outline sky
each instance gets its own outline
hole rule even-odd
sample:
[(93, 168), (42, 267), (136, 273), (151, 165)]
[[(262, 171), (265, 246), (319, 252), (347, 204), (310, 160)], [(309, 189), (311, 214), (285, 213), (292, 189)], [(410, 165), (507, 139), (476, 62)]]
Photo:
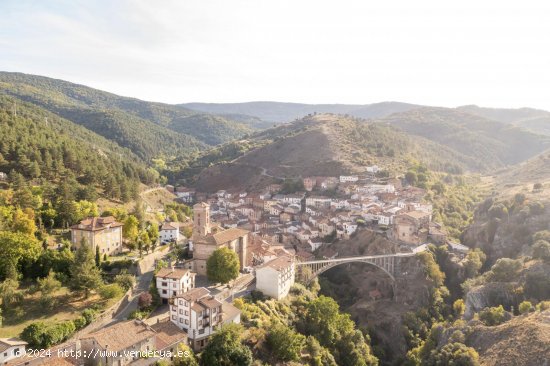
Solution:
[(264, 100), (311, 103), (344, 103), (365, 104), (384, 101), (396, 101), (451, 107), (467, 104), (495, 107), (532, 107), (550, 110), (550, 1), (520, 1), (364, 0), (315, 0), (98, 0), (90, 1), (68, 0), (0, 0), (0, 70), (43, 75), (79, 83), (118, 94), (147, 100), (171, 103), (198, 102), (238, 102)]

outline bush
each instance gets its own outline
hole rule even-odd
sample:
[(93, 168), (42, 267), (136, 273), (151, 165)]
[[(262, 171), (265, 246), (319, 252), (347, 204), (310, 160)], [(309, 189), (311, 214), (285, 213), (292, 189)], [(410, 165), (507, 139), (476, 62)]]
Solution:
[(282, 361), (295, 361), (299, 360), (301, 351), (305, 344), (305, 337), (291, 329), (287, 326), (282, 324), (277, 324), (271, 328), (266, 340), (268, 345), (276, 359)]
[(550, 301), (541, 301), (536, 307), (537, 310), (542, 312), (543, 311), (550, 309)]
[(544, 240), (538, 240), (533, 246), (533, 258), (546, 260), (550, 260), (550, 244), (548, 241)]
[(97, 311), (93, 309), (86, 309), (82, 312), (82, 316), (85, 320), (87, 325), (91, 323), (95, 320), (97, 313)]
[(485, 325), (489, 326), (493, 326), (501, 324), (505, 321), (505, 311), (502, 305), (497, 307), (485, 308), (479, 312), (479, 318)]
[(519, 306), (519, 313), (522, 314), (526, 314), (530, 312), (533, 307), (533, 305), (528, 301), (523, 301)]
[(515, 260), (508, 258), (499, 258), (488, 273), (488, 280), (494, 282), (512, 282), (517, 280), (519, 273), (523, 267), (521, 260)]
[(116, 276), (114, 280), (120, 287), (126, 291), (127, 291), (134, 286), (135, 282), (135, 277), (131, 274), (127, 273), (124, 269), (120, 274)]
[(112, 283), (114, 284), (105, 285), (100, 288), (98, 292), (102, 299), (105, 300), (121, 297), (123, 294), (123, 289), (116, 283)]
[(36, 322), (31, 324), (24, 329), (20, 336), (24, 341), (28, 342), (31, 347), (38, 348), (48, 348), (64, 341), (70, 337), (75, 332), (76, 328), (74, 321), (65, 321), (60, 323), (48, 326), (47, 326), (42, 322)]
[(138, 305), (140, 309), (144, 309), (149, 307), (152, 305), (153, 299), (150, 293), (146, 292), (145, 292), (141, 294), (140, 293), (138, 300)]
[(76, 330), (79, 330), (83, 328), (87, 325), (86, 319), (82, 316), (79, 317), (73, 320)]

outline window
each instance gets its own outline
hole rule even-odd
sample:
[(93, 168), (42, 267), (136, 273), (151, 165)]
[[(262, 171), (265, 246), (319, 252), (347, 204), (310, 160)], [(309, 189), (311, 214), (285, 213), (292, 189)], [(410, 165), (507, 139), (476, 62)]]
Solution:
[(189, 314), (187, 310), (186, 309), (184, 313), (187, 317), (188, 314), (189, 316)]
[(183, 314), (183, 310), (181, 309), (180, 308), (179, 312), (182, 316)]
[(176, 320), (176, 315), (172, 315), (172, 320)]
[(167, 294), (167, 290), (162, 290), (162, 294)]
[(189, 322), (186, 318), (185, 323), (187, 326), (189, 323)]

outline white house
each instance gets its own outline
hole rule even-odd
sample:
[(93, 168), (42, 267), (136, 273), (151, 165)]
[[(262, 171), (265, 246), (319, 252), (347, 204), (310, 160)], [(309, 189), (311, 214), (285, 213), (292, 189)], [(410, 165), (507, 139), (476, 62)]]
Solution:
[(256, 268), (256, 289), (260, 291), (265, 295), (279, 300), (287, 296), (291, 287), (295, 280), (295, 276), (294, 261), (292, 257), (288, 256), (281, 256), (266, 263)]
[(343, 176), (343, 175), (339, 177), (340, 183), (353, 182), (357, 182), (359, 178), (355, 175), (347, 176)]
[(377, 173), (379, 171), (379, 167), (376, 165), (372, 165), (374, 166), (368, 166), (366, 169), (367, 172), (372, 173)]
[(171, 223), (164, 223), (161, 228), (160, 232), (159, 233), (159, 238), (161, 243), (176, 242), (178, 242), (180, 238), (179, 226), (177, 224)]
[(2, 172), (0, 172), (0, 181), (7, 180), (8, 177), (6, 173)]
[(162, 268), (156, 275), (156, 283), (159, 294), (163, 301), (163, 303), (168, 303), (169, 298), (186, 293), (195, 287), (195, 276), (196, 274), (187, 269), (171, 268)]
[(221, 325), (231, 323), (240, 323), (240, 311), (232, 305), (226, 302), (221, 302), (211, 295), (208, 289), (202, 287), (191, 290), (184, 294), (178, 295), (170, 299), (170, 319), (177, 327), (183, 330), (187, 333), (190, 344), (194, 350), (199, 350), (205, 347), (208, 343), (208, 339)]
[(3, 364), (10, 360), (25, 355), (25, 350), (27, 343), (19, 339), (15, 338), (0, 338), (0, 364)]

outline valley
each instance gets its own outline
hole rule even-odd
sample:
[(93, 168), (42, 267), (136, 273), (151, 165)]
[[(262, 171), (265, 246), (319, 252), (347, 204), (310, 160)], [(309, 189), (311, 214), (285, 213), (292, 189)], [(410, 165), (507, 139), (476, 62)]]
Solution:
[[(540, 365), (548, 357), (550, 226), (550, 159), (549, 112), (532, 109), (492, 109), (475, 106), (444, 108), (394, 102), (355, 105), (260, 102), (224, 104), (191, 103), (170, 105), (129, 98), (67, 82), (34, 75), (0, 72), (0, 305), (1, 338), (21, 338), (32, 347), (83, 347), (88, 336), (100, 341), (107, 334), (150, 332), (161, 345), (170, 334), (181, 348), (206, 364), (220, 349), (246, 364), (369, 365), (441, 365), (459, 361), (466, 365), (494, 365), (500, 348), (506, 348), (506, 355), (518, 354), (522, 365)], [(415, 252), (398, 266), (394, 280), (374, 265), (353, 263), (336, 266), (312, 281), (293, 263), (342, 257)], [(211, 320), (192, 325), (179, 298), (207, 310)], [(166, 285), (171, 280), (183, 281), (177, 290)], [(285, 284), (274, 294), (270, 280)], [(507, 356), (498, 365), (514, 365), (514, 358)], [(95, 242), (95, 232), (108, 232), (103, 240)], [(16, 358), (10, 365), (23, 365), (27, 359)], [(234, 258), (233, 267), (225, 268), (227, 257)], [(172, 362), (158, 358), (154, 363)]]

